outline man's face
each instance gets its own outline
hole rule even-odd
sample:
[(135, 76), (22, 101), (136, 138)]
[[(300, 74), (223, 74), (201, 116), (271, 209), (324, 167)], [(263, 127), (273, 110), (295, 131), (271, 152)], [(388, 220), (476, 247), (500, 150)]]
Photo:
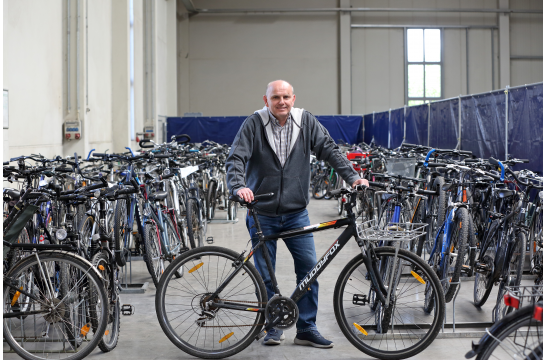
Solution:
[(285, 119), (289, 115), (290, 111), (294, 104), (295, 100), (295, 96), (293, 93), (291, 85), (285, 82), (274, 82), (271, 86), (269, 91), (267, 95), (263, 96), (264, 101), (266, 105), (269, 109), (272, 114), (278, 119)]

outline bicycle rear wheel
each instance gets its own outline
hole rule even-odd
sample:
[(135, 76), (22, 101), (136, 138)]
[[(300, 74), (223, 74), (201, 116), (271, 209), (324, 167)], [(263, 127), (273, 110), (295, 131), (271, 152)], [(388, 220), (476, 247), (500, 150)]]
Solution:
[[(488, 346), (477, 356), (476, 360), (485, 360), (490, 358), (497, 359), (542, 359), (542, 357), (536, 356), (538, 352), (542, 352), (543, 336), (543, 323), (533, 320), (534, 306), (526, 306), (510, 314), (503, 320), (501, 324), (497, 324), (490, 330), (495, 337), (489, 340)], [(497, 325), (501, 328), (496, 330)]]
[[(38, 259), (35, 255), (24, 258), (4, 277), (3, 290), (3, 329), (4, 339), (15, 352), (25, 359), (30, 360), (55, 358), (69, 360), (82, 359), (94, 349), (102, 338), (107, 324), (108, 308), (108, 300), (102, 281), (91, 264), (71, 254), (67, 253), (45, 251), (38, 254)], [(7, 285), (8, 280), (13, 286), (28, 293), (24, 294)], [(91, 302), (92, 297), (98, 300)]]
[[(334, 310), (337, 321), (343, 333), (352, 344), (365, 354), (382, 359), (402, 359), (416, 355), (428, 347), (435, 338), (441, 327), (444, 316), (445, 304), (440, 282), (436, 274), (421, 258), (406, 250), (400, 249), (394, 262), (396, 249), (392, 247), (381, 247), (374, 250), (379, 262), (383, 264), (389, 264), (390, 272), (385, 274), (384, 282), (387, 287), (392, 279), (392, 286), (396, 291), (392, 292), (390, 306), (384, 309), (382, 304), (376, 298), (371, 280), (362, 255), (358, 255), (350, 261), (342, 271), (336, 283), (334, 294)], [(436, 305), (430, 313), (424, 312), (424, 302), (426, 287), (431, 287), (433, 299)]]
[(162, 254), (160, 240), (159, 230), (157, 226), (154, 222), (150, 222), (145, 224), (144, 229), (144, 241), (146, 252), (143, 257), (149, 272), (156, 287), (164, 270), (164, 260)]
[(450, 242), (450, 246), (443, 258), (441, 279), (445, 295), (445, 300), (447, 303), (451, 301), (454, 296), (459, 285), (461, 271), (466, 251), (468, 234), (469, 220), (468, 212), (466, 208), (458, 208), (454, 216), (452, 227), (453, 227)]
[(128, 204), (129, 204), (125, 198), (119, 198), (116, 203), (115, 213), (114, 230), (115, 255), (116, 261), (119, 266), (124, 266), (127, 261), (130, 249), (128, 249), (128, 239), (130, 235), (131, 229), (127, 229), (128, 217)]
[(496, 322), (514, 310), (513, 308), (505, 305), (504, 296), (507, 293), (506, 286), (519, 286), (522, 279), (523, 266), (526, 242), (526, 235), (520, 230), (515, 236), (511, 255), (509, 260), (508, 276), (505, 280), (500, 282), (496, 304), (493, 311), (493, 321)]
[[(236, 354), (251, 344), (265, 323), (264, 312), (257, 312), (257, 307), (264, 307), (268, 299), (264, 283), (254, 266), (249, 262), (244, 262), (242, 268), (215, 299), (210, 298), (217, 288), (235, 269), (234, 264), (241, 255), (229, 249), (213, 246), (191, 250), (178, 257), (166, 270), (157, 289), (155, 301), (156, 312), (161, 327), (173, 344), (188, 354), (207, 359), (223, 358)], [(223, 303), (227, 301), (248, 307), (247, 311), (229, 310), (215, 307), (214, 303)], [(181, 268), (184, 272), (184, 277), (177, 279), (172, 275)]]

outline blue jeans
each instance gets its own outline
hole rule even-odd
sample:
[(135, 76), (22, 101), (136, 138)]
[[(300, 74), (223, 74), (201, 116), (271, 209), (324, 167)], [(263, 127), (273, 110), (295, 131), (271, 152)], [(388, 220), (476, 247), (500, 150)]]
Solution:
[[(283, 239), (294, 260), (297, 284), (303, 279), (316, 263), (316, 254), (312, 233), (300, 236)], [(262, 215), (258, 215), (261, 228), (264, 235), (269, 235), (310, 225), (307, 209), (298, 213), (275, 217), (271, 217)], [(311, 290), (306, 293), (298, 302), (299, 314), (299, 318), (296, 324), (298, 333), (316, 329), (316, 318), (318, 306), (318, 296), (319, 286), (317, 281), (310, 286)], [(261, 252), (264, 248), (263, 247), (258, 249), (254, 255), (254, 263), (257, 269), (264, 281), (266, 286), (268, 298), (271, 299), (275, 294), (266, 264)], [(258, 230), (254, 226), (254, 218), (247, 213), (246, 224), (252, 239), (253, 246), (257, 245), (258, 241), (256, 234)], [(277, 244), (277, 240), (270, 240), (265, 243), (270, 255), (273, 268), (275, 271)]]

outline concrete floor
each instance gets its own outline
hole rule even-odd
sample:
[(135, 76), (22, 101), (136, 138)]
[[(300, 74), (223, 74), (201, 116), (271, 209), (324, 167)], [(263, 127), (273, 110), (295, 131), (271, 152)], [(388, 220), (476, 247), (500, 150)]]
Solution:
[[(286, 340), (279, 346), (271, 347), (255, 342), (246, 349), (230, 358), (235, 359), (301, 359), (319, 358), (321, 360), (332, 359), (366, 359), (371, 358), (358, 350), (346, 340), (336, 322), (333, 312), (333, 291), (338, 275), (347, 262), (360, 252), (355, 242), (350, 241), (320, 277), (320, 297), (317, 325), (322, 335), (336, 344), (333, 349), (318, 349), (294, 345), (295, 328), (286, 331)], [(132, 277), (133, 283), (151, 282), (145, 294), (122, 294), (122, 304), (132, 304), (135, 308), (135, 314), (131, 316), (122, 316), (120, 338), (117, 348), (110, 353), (104, 354), (97, 348), (88, 359), (184, 359), (193, 357), (183, 352), (173, 345), (164, 334), (158, 323), (154, 307), (155, 288), (142, 261), (134, 261), (132, 265)], [(436, 339), (425, 351), (417, 355), (413, 359), (465, 359), (464, 355), (471, 349), (471, 342), (480, 339), (483, 329), (477, 333), (467, 333), (475, 329), (458, 329), (457, 333), (464, 332), (466, 337), (461, 337)], [(488, 302), (480, 310), (472, 305), (473, 281), (464, 281), (456, 303), (456, 323), (481, 321), (490, 322), (493, 307), (495, 303), (497, 288), (493, 290)], [(245, 212), (239, 209), (239, 222), (235, 224), (209, 224), (207, 236), (214, 237), (214, 245), (228, 247), (238, 252), (244, 250), (249, 239), (244, 220)], [(277, 275), (282, 293), (288, 296), (296, 286), (293, 261), (285, 245), (280, 241), (277, 258)], [(337, 218), (336, 201), (316, 200), (312, 199), (308, 208), (312, 224)], [(342, 230), (332, 230), (323, 232), (314, 233), (318, 258), (327, 250)], [(452, 302), (447, 307), (447, 322), (452, 323)], [(15, 354), (3, 354), (5, 360), (20, 358)], [(218, 211), (215, 218), (226, 218), (226, 212)], [(445, 329), (445, 335), (452, 333), (452, 329)]]

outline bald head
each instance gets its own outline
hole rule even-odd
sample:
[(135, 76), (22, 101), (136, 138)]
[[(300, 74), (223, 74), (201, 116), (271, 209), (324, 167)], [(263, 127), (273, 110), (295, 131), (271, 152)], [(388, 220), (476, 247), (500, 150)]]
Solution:
[(291, 88), (291, 92), (292, 96), (294, 94), (294, 90), (293, 86), (286, 81), (282, 80), (276, 80), (269, 83), (268, 83), (266, 91), (266, 96), (269, 97), (271, 92), (274, 88), (284, 88), (286, 89)]
[(280, 123), (283, 127), (284, 122), (285, 123), (294, 104), (295, 98), (293, 86), (284, 80), (277, 80), (269, 83), (266, 90), (266, 95), (262, 96), (264, 101), (269, 110)]

